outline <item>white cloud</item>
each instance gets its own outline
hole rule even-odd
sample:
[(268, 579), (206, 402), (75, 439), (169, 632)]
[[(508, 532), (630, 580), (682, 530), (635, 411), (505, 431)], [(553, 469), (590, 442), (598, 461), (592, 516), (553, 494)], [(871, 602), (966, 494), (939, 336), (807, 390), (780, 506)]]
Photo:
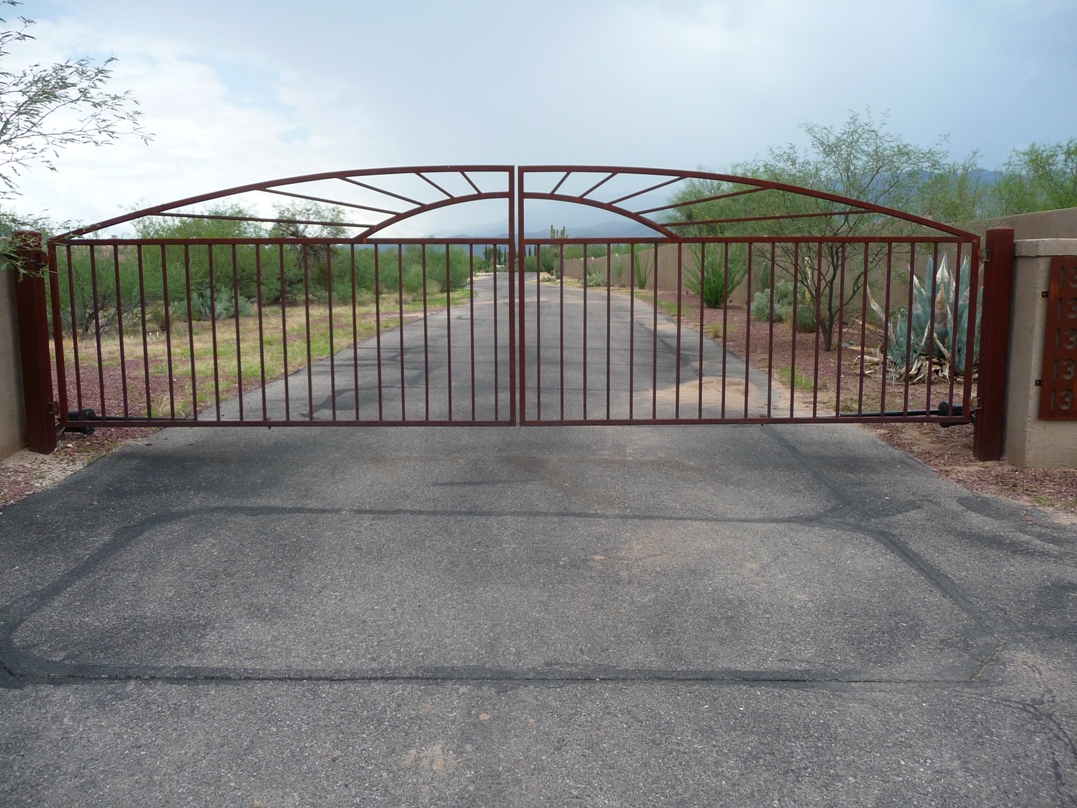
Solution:
[[(131, 136), (104, 147), (81, 146), (64, 149), (55, 174), (40, 167), (22, 177), (22, 196), (15, 204), (21, 210), (46, 210), (59, 220), (99, 221), (144, 204), (157, 204), (226, 188), (284, 176), (339, 168), (346, 151), (349, 163), (362, 163), (363, 144), (354, 99), (347, 99), (346, 88), (292, 73), (263, 75), (280, 103), (257, 106), (242, 102), (242, 88), (229, 87), (216, 67), (180, 43), (161, 38), (139, 41), (138, 50), (122, 50), (123, 41), (118, 41), (110, 89), (128, 89), (140, 102), (144, 128), (155, 136), (148, 146)], [(34, 53), (42, 62), (63, 59), (88, 37), (107, 42), (103, 34), (78, 22), (38, 25), (37, 36), (50, 45)]]
[(922, 146), (949, 132), (955, 157), (980, 147), (986, 167), (997, 167), (1014, 144), (1062, 140), (1077, 131), (1077, 108), (1064, 103), (1077, 79), (1077, 51), (1057, 46), (1077, 23), (1070, 0), (908, 0), (902, 4), (839, 0), (553, 0), (363, 3), (341, 0), (312, 0), (301, 8), (275, 0), (190, 0), (182, 6), (113, 0), (53, 0), (24, 13), (43, 16), (47, 8), (67, 8), (39, 24), (32, 57), (43, 62), (83, 55), (116, 56), (114, 90), (130, 89), (142, 101), (146, 128), (158, 135), (150, 147), (130, 139), (104, 149), (70, 149), (61, 155), (58, 175), (39, 170), (24, 179), (23, 210), (46, 208), (56, 217), (98, 221), (142, 202), (157, 203), (240, 184), (314, 172), (391, 165), (446, 163), (585, 163), (720, 168), (761, 155), (770, 147), (801, 140), (800, 123), (841, 124), (851, 110), (891, 111), (891, 129)]

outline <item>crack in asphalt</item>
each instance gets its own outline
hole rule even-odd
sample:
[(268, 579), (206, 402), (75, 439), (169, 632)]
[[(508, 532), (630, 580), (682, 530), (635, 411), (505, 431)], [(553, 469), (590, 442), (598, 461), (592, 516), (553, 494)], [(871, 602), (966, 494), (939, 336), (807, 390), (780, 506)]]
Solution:
[[(1018, 632), (1003, 619), (981, 607), (951, 578), (892, 533), (870, 525), (864, 506), (774, 427), (762, 426), (761, 431), (793, 458), (832, 496), (834, 504), (817, 512), (784, 517), (734, 517), (581, 511), (390, 508), (325, 508), (265, 506), (217, 506), (159, 513), (117, 531), (113, 538), (49, 584), (19, 598), (0, 611), (0, 688), (4, 680), (53, 682), (70, 680), (257, 681), (482, 681), (511, 683), (602, 682), (632, 681), (835, 684), (906, 683), (975, 684), (990, 666), (997, 663), (1008, 641)], [(230, 514), (247, 516), (340, 515), (379, 518), (415, 517), (436, 519), (459, 518), (569, 519), (717, 524), (828, 526), (868, 537), (899, 559), (969, 617), (977, 632), (994, 638), (997, 643), (970, 677), (881, 678), (848, 671), (715, 671), (591, 669), (515, 670), (463, 668), (441, 668), (428, 670), (311, 672), (165, 666), (122, 666), (73, 664), (34, 659), (18, 649), (13, 641), (17, 630), (33, 615), (153, 529), (178, 520), (209, 514)]]

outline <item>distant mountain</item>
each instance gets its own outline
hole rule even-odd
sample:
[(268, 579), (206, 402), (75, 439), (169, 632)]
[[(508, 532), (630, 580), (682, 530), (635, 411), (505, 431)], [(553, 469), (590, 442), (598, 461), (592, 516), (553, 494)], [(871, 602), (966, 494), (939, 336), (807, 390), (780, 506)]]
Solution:
[[(570, 224), (558, 225), (567, 227), (567, 234), (569, 238), (608, 239), (643, 237), (657, 235), (654, 230), (629, 219), (619, 218), (575, 228)], [(471, 239), (494, 238), (507, 238), (507, 232), (504, 224), (489, 224), (474, 228), (466, 233), (449, 233), (443, 232), (435, 234), (432, 238), (467, 238)], [(551, 224), (538, 228), (528, 228), (526, 238), (543, 238), (549, 235)]]

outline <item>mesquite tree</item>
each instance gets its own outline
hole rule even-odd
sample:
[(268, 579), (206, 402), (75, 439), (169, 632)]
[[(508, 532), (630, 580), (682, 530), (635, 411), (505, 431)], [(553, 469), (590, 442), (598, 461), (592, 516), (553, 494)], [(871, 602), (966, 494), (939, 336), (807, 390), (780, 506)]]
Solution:
[[(12, 51), (35, 39), (28, 31), (34, 22), (19, 16), (14, 24), (0, 17), (0, 199), (18, 195), (17, 177), (29, 166), (38, 164), (55, 171), (55, 161), (64, 147), (79, 144), (105, 145), (127, 135), (134, 135), (148, 141), (152, 136), (143, 129), (136, 101), (129, 92), (111, 93), (104, 89), (112, 75), (110, 58), (100, 65), (85, 57), (49, 65), (33, 64), (24, 68), (9, 68)], [(15, 0), (0, 0), (0, 7), (21, 5)]]
[[(841, 127), (804, 123), (807, 147), (788, 146), (771, 149), (765, 159), (734, 165), (729, 173), (821, 191), (911, 213), (939, 221), (971, 220), (982, 207), (988, 190), (981, 182), (975, 153), (963, 162), (951, 162), (942, 146), (946, 138), (930, 148), (917, 147), (887, 130), (886, 115), (875, 121), (869, 111), (863, 116), (853, 113)], [(824, 215), (840, 209), (834, 202), (782, 191), (746, 192), (732, 183), (692, 182), (677, 196), (681, 201), (707, 200), (674, 208), (672, 216), (679, 221), (733, 220), (726, 224), (701, 224), (686, 233), (701, 236), (810, 236), (833, 237), (870, 235), (878, 226), (877, 217), (869, 215)], [(861, 298), (869, 269), (879, 257), (870, 253), (871, 248), (828, 243), (819, 250), (792, 252), (792, 248), (779, 247), (781, 266), (770, 266), (770, 246), (755, 249), (751, 258), (769, 284), (775, 272), (797, 275), (797, 285), (813, 309), (819, 312), (818, 323), (825, 351), (833, 350), (843, 314)]]

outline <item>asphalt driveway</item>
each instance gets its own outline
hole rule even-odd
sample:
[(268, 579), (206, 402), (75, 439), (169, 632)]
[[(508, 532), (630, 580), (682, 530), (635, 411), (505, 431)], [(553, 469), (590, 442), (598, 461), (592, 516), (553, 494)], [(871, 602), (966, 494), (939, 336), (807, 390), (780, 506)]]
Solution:
[(7, 806), (649, 805), (1073, 805), (1077, 799), (1077, 644), (1077, 528), (999, 500), (975, 497), (855, 427), (675, 427), (167, 430), (111, 456), (0, 514), (0, 804)]

